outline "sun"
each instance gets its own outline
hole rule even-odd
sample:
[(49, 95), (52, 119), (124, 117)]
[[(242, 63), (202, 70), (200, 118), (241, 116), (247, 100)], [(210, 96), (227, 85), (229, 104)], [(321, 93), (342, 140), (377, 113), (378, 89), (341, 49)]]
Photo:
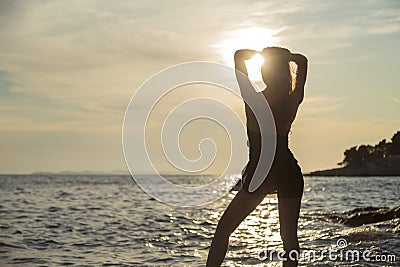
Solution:
[[(276, 35), (282, 31), (283, 29), (274, 30), (263, 27), (250, 27), (230, 31), (226, 34), (227, 38), (219, 44), (213, 46), (218, 48), (220, 53), (223, 57), (226, 64), (232, 66), (234, 65), (233, 58), (234, 52), (239, 49), (252, 49), (260, 51), (265, 47), (277, 45), (279, 39)], [(246, 66), (249, 74), (249, 78), (254, 81), (260, 81), (262, 80), (260, 68), (264, 61), (264, 59), (261, 55), (257, 54), (251, 59), (246, 61)]]
[[(248, 27), (229, 31), (222, 36), (227, 37), (220, 43), (213, 46), (217, 48), (224, 59), (225, 63), (231, 66), (235, 65), (234, 64), (233, 59), (234, 52), (239, 49), (252, 49), (260, 51), (265, 47), (277, 45), (280, 39), (276, 36), (284, 29), (275, 30), (263, 27)], [(261, 55), (256, 55), (251, 59), (246, 62), (246, 67), (248, 68), (249, 78), (254, 81), (259, 81), (263, 78), (261, 78), (260, 68), (262, 64), (264, 59)]]
[(261, 71), (261, 67), (264, 61), (264, 57), (259, 54), (257, 54), (254, 56), (249, 60), (245, 61), (246, 66), (250, 80), (257, 81), (261, 81), (262, 79)]

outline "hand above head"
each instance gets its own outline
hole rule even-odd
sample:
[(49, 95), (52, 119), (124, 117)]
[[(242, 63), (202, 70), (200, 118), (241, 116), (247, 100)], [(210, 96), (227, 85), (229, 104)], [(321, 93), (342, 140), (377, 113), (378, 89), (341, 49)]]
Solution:
[(246, 76), (248, 76), (247, 69), (245, 63), (245, 61), (250, 59), (255, 55), (259, 52), (258, 51), (249, 49), (239, 49), (241, 50), (237, 50), (234, 55), (235, 69), (237, 70)]
[(296, 63), (298, 65), (300, 65), (307, 64), (308, 60), (304, 55), (297, 53), (292, 53), (290, 57), (290, 61), (292, 61)]
[(239, 49), (241, 50), (237, 50), (234, 55), (235, 61), (240, 60), (248, 60), (250, 59), (259, 52), (255, 50), (247, 49)]

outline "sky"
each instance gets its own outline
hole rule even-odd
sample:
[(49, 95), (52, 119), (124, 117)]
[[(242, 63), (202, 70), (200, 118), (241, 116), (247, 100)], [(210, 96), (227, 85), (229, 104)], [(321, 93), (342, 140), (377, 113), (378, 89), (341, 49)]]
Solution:
[[(242, 48), (258, 49), (271, 45), (283, 46), (308, 56), (309, 68), (304, 101), (301, 105), (290, 136), (291, 148), (304, 172), (333, 167), (342, 160), (344, 149), (361, 144), (375, 144), (384, 138), (388, 140), (400, 127), (400, 63), (398, 51), (400, 44), (400, 1), (368, 1), (245, 1), (231, 0), (175, 1), (103, 1), (99, 0), (39, 1), (0, 0), (0, 144), (1, 150), (0, 173), (27, 173), (35, 171), (91, 170), (100, 171), (126, 170), (121, 141), (122, 126), (126, 108), (135, 92), (146, 79), (169, 66), (190, 61), (210, 61), (232, 65), (234, 50)], [(217, 127), (188, 127), (186, 141), (182, 140), (182, 151), (194, 157), (198, 151), (191, 138), (202, 133), (222, 137)], [(220, 160), (215, 163), (219, 166), (225, 165), (226, 141), (222, 140)], [(155, 161), (160, 163), (161, 171), (170, 172), (162, 156), (154, 153)], [(233, 105), (241, 112), (239, 100), (226, 96), (225, 100)], [(175, 101), (191, 95), (182, 91), (171, 96)], [(237, 164), (239, 173), (246, 154), (244, 150)], [(202, 94), (213, 93), (211, 88), (203, 90)], [(159, 113), (166, 113), (168, 109), (159, 107)], [(161, 120), (155, 120), (154, 126), (161, 125)]]

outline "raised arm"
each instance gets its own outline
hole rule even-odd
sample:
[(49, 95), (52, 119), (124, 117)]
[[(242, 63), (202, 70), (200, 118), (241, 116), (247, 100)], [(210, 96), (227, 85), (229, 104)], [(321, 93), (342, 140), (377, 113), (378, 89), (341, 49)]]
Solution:
[(255, 55), (257, 54), (257, 51), (248, 49), (240, 49), (242, 50), (237, 50), (234, 55), (235, 66), (236, 72), (236, 77), (241, 93), (241, 94), (245, 101), (250, 98), (251, 95), (255, 93), (255, 91), (249, 79), (248, 78), (248, 74), (247, 69), (245, 64), (245, 60), (249, 60), (250, 59)]
[(290, 60), (295, 62), (297, 65), (297, 72), (296, 81), (295, 94), (299, 94), (300, 102), (302, 102), (304, 97), (304, 88), (306, 80), (307, 74), (308, 64), (308, 60), (304, 55), (300, 54), (292, 54)]
[(234, 55), (235, 66), (236, 70), (238, 70), (240, 71), (247, 76), (248, 75), (247, 70), (245, 64), (245, 60), (249, 60), (250, 59), (255, 55), (257, 54), (257, 51), (249, 49), (240, 49), (242, 50), (237, 50)]

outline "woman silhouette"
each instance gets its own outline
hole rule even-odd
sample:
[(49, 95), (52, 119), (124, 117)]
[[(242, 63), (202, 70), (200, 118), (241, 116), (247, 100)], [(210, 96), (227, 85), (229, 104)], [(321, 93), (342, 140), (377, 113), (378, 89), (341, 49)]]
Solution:
[[(245, 108), (247, 123), (247, 132), (249, 144), (249, 161), (242, 175), (242, 186), (225, 211), (218, 224), (209, 252), (207, 262), (207, 267), (220, 266), (224, 259), (228, 247), (229, 237), (239, 225), (260, 203), (268, 193), (276, 192), (278, 197), (278, 203), (280, 227), (280, 233), (285, 253), (285, 259), (282, 266), (297, 266), (296, 254), (299, 253), (299, 245), (297, 235), (297, 227), (304, 184), (303, 176), (295, 158), (288, 147), (288, 136), (298, 108), (304, 97), (304, 85), (306, 80), (308, 59), (303, 55), (291, 53), (288, 49), (277, 47), (267, 47), (260, 53), (265, 59), (261, 68), (262, 78), (267, 88), (258, 94), (266, 99), (274, 116), (277, 137), (275, 157), (267, 177), (259, 187), (253, 192), (249, 190), (249, 184), (259, 161), (261, 150), (261, 135), (260, 127), (250, 107), (245, 102)], [(238, 83), (243, 97), (247, 90), (255, 90), (249, 84), (245, 61), (251, 58), (259, 52), (247, 49), (236, 51), (234, 57), (236, 70), (241, 72), (246, 79), (240, 79), (237, 74)], [(289, 62), (295, 62), (297, 66), (296, 78), (294, 81)]]

